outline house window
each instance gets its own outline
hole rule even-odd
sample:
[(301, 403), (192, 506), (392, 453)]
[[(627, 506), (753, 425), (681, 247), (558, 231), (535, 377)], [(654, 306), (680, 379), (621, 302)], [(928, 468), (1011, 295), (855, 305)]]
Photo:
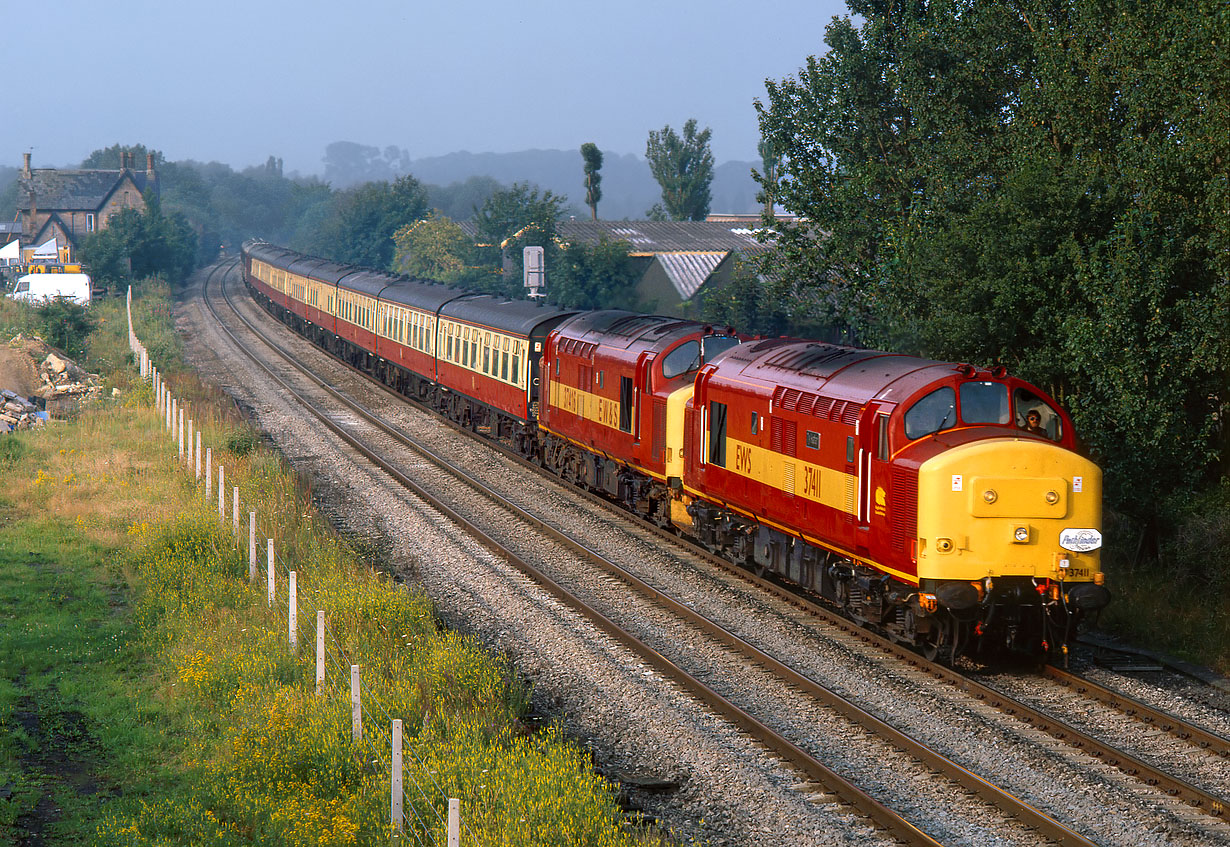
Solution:
[(92, 213), (86, 213), (86, 232), (94, 232), (95, 228), (95, 215)]

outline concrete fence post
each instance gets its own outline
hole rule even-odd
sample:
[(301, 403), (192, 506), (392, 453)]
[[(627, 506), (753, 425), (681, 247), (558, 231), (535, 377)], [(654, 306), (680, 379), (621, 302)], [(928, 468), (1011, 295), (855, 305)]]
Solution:
[(323, 610), (318, 610), (316, 618), (316, 693), (319, 697), (323, 692), (325, 667), (324, 663), (325, 657), (324, 641), (325, 619), (325, 614)]
[(403, 806), (403, 775), (402, 744), (402, 719), (394, 719), (392, 729), (392, 762), (391, 785), (391, 823), (394, 831), (400, 834), (404, 833)]
[(225, 518), (225, 486), (224, 467), (219, 463), (218, 472), (218, 514), (220, 520)]
[(459, 847), (460, 814), (459, 811), (460, 800), (457, 798), (449, 798), (447, 830), (447, 847)]
[(298, 638), (297, 633), (297, 572), (293, 570), (289, 572), (288, 591), (288, 631), (289, 641), (292, 652), (297, 651)]
[(233, 486), (233, 495), (232, 499), (233, 515), (233, 532), (237, 545), (241, 539), (239, 525), (239, 486)]
[(202, 470), (201, 466), (202, 460), (202, 454), (201, 450), (202, 446), (201, 439), (201, 433), (199, 428), (196, 433), (196, 466), (195, 470), (198, 485), (201, 479)]
[(254, 583), (256, 571), (256, 511), (250, 511), (249, 532), (249, 581)]
[(267, 541), (267, 584), (268, 606), (272, 609), (274, 600), (275, 582), (274, 559), (274, 540), (270, 537)]
[(193, 419), (189, 418), (187, 422), (187, 428), (186, 457), (190, 467), (193, 463), (193, 448), (194, 426)]
[(211, 497), (212, 461), (212, 447), (206, 448), (205, 475), (205, 484), (204, 495), (207, 505)]
[(352, 737), (355, 742), (362, 739), (362, 717), (360, 687), (360, 665), (351, 665), (351, 698), (352, 720)]
[(178, 428), (178, 459), (182, 461), (185, 454), (185, 426), (184, 409), (180, 407), (178, 413), (178, 420), (177, 424)]

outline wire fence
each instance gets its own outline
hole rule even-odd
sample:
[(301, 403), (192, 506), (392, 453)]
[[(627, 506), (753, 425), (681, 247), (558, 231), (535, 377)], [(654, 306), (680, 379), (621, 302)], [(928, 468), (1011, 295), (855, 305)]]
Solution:
[[(417, 766), (408, 773), (403, 766), (402, 720), (394, 718), (384, 696), (363, 681), (360, 668), (329, 624), (329, 597), (322, 586), (306, 584), (274, 543), (283, 534), (254, 508), (250, 508), (246, 539), (240, 529), (240, 485), (232, 485), (228, 522), (225, 467), (219, 462), (215, 472), (218, 522), (229, 523), (237, 549), (247, 548), (249, 583), (265, 590), (269, 608), (287, 624), (288, 648), (297, 652), (301, 645), (315, 644), (316, 694), (350, 701), (355, 760), (390, 775), (390, 826), (395, 834), (412, 837), (421, 847), (438, 844), (434, 834), (438, 825), (447, 833), (447, 847), (457, 847), (462, 830), (472, 844), (478, 841), (460, 816), (460, 800), (448, 796), (413, 743), (408, 748)], [(205, 443), (200, 426), (190, 415), (190, 404), (177, 396), (134, 331), (132, 317), (132, 290), (129, 286), (127, 297), (129, 344), (141, 376), (152, 385), (155, 407), (175, 450), (176, 460), (201, 489), (206, 507), (212, 509), (215, 487), (213, 446)], [(308, 621), (297, 614), (298, 599), (306, 594), (316, 600), (318, 607)], [(265, 539), (266, 565), (263, 581), (259, 578), (258, 539)], [(381, 716), (383, 720), (363, 721), (364, 711)], [(427, 775), (428, 785), (416, 776), (416, 772)]]

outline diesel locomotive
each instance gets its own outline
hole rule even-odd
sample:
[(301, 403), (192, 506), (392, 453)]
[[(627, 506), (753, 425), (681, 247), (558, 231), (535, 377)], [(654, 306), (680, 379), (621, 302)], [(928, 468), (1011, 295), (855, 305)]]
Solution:
[(288, 325), (358, 369), (464, 425), (507, 444), (569, 482), (597, 491), (659, 526), (669, 527), (740, 565), (781, 576), (830, 600), (859, 622), (944, 659), (1009, 650), (1041, 657), (1064, 653), (1082, 619), (1109, 602), (1101, 567), (1101, 475), (1097, 466), (1077, 453), (1071, 419), (1050, 396), (1003, 371), (790, 338), (754, 338), (692, 321), (618, 311), (573, 312), (315, 259), (259, 241), (243, 245), (244, 279), (255, 298)]

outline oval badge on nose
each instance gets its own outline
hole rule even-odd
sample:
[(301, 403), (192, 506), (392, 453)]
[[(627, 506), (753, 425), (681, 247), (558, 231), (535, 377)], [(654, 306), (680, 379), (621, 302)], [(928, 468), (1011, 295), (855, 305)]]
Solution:
[(1102, 536), (1099, 530), (1090, 528), (1083, 528), (1077, 529), (1067, 528), (1061, 531), (1059, 542), (1060, 546), (1068, 551), (1082, 553), (1088, 552), (1098, 549), (1102, 546)]

